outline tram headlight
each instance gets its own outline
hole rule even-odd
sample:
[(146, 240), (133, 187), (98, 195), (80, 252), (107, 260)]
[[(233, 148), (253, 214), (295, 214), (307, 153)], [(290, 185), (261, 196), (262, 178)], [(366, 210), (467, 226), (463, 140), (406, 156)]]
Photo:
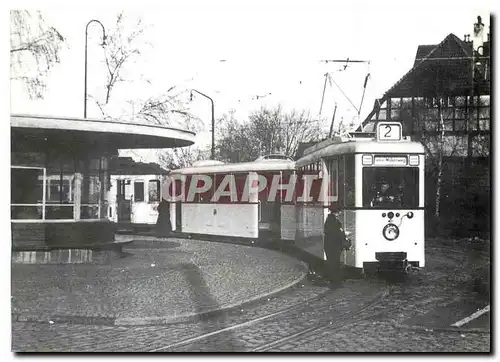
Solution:
[(398, 227), (395, 225), (391, 223), (385, 226), (383, 230), (383, 237), (390, 241), (394, 240), (398, 238), (400, 232)]

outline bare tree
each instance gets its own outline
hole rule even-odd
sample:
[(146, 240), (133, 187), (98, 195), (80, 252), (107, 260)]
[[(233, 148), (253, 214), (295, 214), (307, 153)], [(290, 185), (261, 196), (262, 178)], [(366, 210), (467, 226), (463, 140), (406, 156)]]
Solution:
[[(414, 114), (418, 115), (419, 119), (419, 128), (416, 133), (426, 152), (426, 169), (431, 178), (435, 180), (436, 184), (436, 197), (434, 205), (434, 216), (439, 217), (441, 213), (442, 187), (443, 187), (445, 171), (449, 165), (454, 156), (465, 155), (467, 146), (464, 137), (453, 133), (453, 128), (450, 123), (452, 120), (452, 112), (446, 112), (445, 102), (446, 96), (441, 95), (437, 95), (427, 100), (428, 104), (426, 104), (422, 101), (414, 101)], [(402, 104), (400, 117), (405, 120), (404, 124), (414, 124), (412, 116), (411, 102)]]
[(158, 157), (160, 165), (165, 168), (171, 170), (181, 168), (191, 167), (194, 162), (201, 160), (206, 160), (210, 154), (210, 150), (208, 148), (202, 149), (195, 146), (191, 146), (187, 147), (176, 148), (172, 150), (163, 150), (158, 153)]
[(314, 120), (310, 117), (309, 113), (303, 110), (302, 111), (292, 110), (292, 111), (284, 115), (284, 121), (281, 125), (282, 129), (280, 133), (281, 137), (280, 141), (282, 146), (281, 152), (291, 157), (295, 157), (298, 146), (301, 141), (318, 141), (322, 138), (323, 134), (320, 120)]
[(172, 86), (164, 93), (158, 96), (153, 96), (143, 101), (139, 100), (134, 104), (138, 107), (138, 111), (134, 116), (139, 119), (143, 120), (148, 123), (159, 125), (166, 125), (174, 127), (178, 127), (196, 132), (197, 132), (203, 127), (201, 120), (193, 115), (186, 106), (186, 103), (183, 96), (188, 92), (186, 91), (171, 93), (177, 86)]
[[(153, 46), (145, 40), (145, 32), (148, 28), (143, 22), (141, 18), (135, 18), (128, 16), (123, 11), (117, 15), (114, 27), (106, 32), (106, 40), (103, 46), (105, 59), (106, 79), (104, 84), (105, 94), (103, 101), (89, 95), (94, 100), (102, 115), (107, 118), (115, 118), (109, 112), (113, 97), (120, 83), (143, 82), (151, 84), (150, 80), (144, 78), (142, 74), (131, 74), (128, 67), (134, 62), (141, 57), (146, 47)], [(177, 91), (177, 86), (170, 86), (164, 93), (147, 97), (126, 100), (133, 107), (132, 116), (124, 115), (120, 117), (122, 121), (131, 120), (140, 120), (151, 124), (173, 126), (192, 129), (199, 120), (191, 115), (186, 108), (182, 96), (188, 91)]]
[(219, 136), (216, 141), (217, 158), (224, 161), (231, 162), (245, 162), (255, 160), (259, 155), (261, 145), (261, 141), (256, 138), (252, 131), (250, 123), (240, 123), (235, 117), (234, 111), (230, 111), (229, 113), (224, 115), (217, 123), (219, 126)]
[(127, 64), (133, 61), (135, 57), (140, 56), (142, 52), (142, 48), (149, 43), (141, 39), (146, 29), (143, 25), (141, 18), (137, 18), (133, 26), (132, 31), (125, 30), (130, 27), (127, 23), (128, 19), (122, 12), (117, 15), (115, 26), (106, 36), (106, 42), (103, 46), (105, 53), (105, 60), (107, 75), (105, 87), (106, 89), (105, 104), (109, 103), (110, 98), (112, 91), (119, 82), (130, 81), (130, 79), (125, 78), (123, 74)]
[(150, 44), (142, 38), (146, 29), (140, 17), (135, 19), (125, 15), (122, 11), (116, 17), (116, 21), (112, 29), (106, 29), (106, 37), (103, 45), (106, 76), (104, 85), (105, 93), (104, 99), (101, 100), (89, 93), (89, 98), (93, 99), (103, 116), (107, 118), (113, 118), (108, 112), (107, 107), (113, 98), (112, 96), (119, 83), (126, 82), (133, 82), (134, 80), (127, 72), (127, 67), (137, 59), (142, 53), (145, 47)]
[(39, 11), (16, 10), (12, 10), (10, 14), (11, 16), (10, 48), (11, 68), (11, 80), (19, 80), (23, 82), (26, 88), (28, 94), (31, 99), (38, 99), (42, 98), (46, 87), (46, 79), (51, 68), (60, 61), (60, 53), (65, 39), (58, 30), (51, 26), (47, 25), (44, 19)]
[(282, 107), (278, 106), (274, 108), (263, 108), (250, 114), (248, 123), (240, 123), (231, 115), (222, 122), (221, 136), (218, 141), (219, 158), (232, 162), (251, 161), (264, 154), (279, 153), (292, 157), (296, 154), (299, 143), (305, 141), (317, 141), (321, 138), (322, 132), (319, 122), (311, 119), (308, 112), (293, 110), (287, 113), (283, 112)]

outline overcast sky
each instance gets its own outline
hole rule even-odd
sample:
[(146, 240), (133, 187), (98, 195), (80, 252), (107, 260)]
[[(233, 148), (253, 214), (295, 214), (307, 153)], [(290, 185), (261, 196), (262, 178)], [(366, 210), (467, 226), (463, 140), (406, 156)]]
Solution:
[[(464, 34), (471, 34), (478, 14), (489, 27), (487, 2), (452, 3), (412, 2), (359, 2), (340, 5), (335, 2), (247, 2), (235, 6), (231, 2), (190, 2), (127, 9), (126, 14), (133, 18), (140, 16), (148, 27), (144, 39), (152, 45), (144, 47), (144, 54), (125, 69), (131, 81), (118, 87), (112, 101), (118, 115), (131, 116), (135, 110), (127, 100), (143, 99), (160, 94), (175, 84), (180, 91), (194, 88), (214, 98), (216, 118), (234, 108), (239, 119), (245, 120), (250, 112), (264, 105), (282, 104), (287, 109), (307, 109), (315, 119), (319, 114), (326, 71), (330, 72), (338, 85), (327, 85), (321, 116), (328, 118), (324, 126), (328, 128), (335, 105), (339, 105), (335, 121), (358, 122), (371, 110), (375, 98), (379, 97), (411, 68), (419, 44), (439, 44), (450, 32), (462, 39)], [(107, 29), (114, 25), (115, 16), (121, 9), (117, 3), (104, 10), (71, 6), (46, 7), (41, 9), (47, 20), (67, 38), (67, 47), (63, 51), (60, 63), (51, 71), (45, 100), (30, 101), (21, 88), (15, 85), (11, 89), (11, 112), (16, 113), (30, 113), (83, 117), (84, 44), (86, 23), (92, 19), (100, 20)], [(103, 76), (100, 26), (94, 24), (89, 27), (88, 54), (88, 93), (103, 98), (102, 83)], [(200, 95), (187, 105), (205, 123), (205, 132), (201, 132), (198, 140), (201, 145), (209, 141), (210, 102)], [(348, 59), (368, 62), (347, 64), (331, 63), (326, 64), (320, 60)], [(356, 110), (360, 106), (365, 78), (370, 73), (359, 119)], [(88, 117), (99, 117), (99, 112), (89, 100)], [(140, 79), (150, 79), (150, 85)]]

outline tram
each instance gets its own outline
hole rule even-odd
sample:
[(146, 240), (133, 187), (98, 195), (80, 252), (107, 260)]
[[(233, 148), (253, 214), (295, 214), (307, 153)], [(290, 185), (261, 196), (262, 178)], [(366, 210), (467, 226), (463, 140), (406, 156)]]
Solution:
[(130, 227), (132, 230), (147, 229), (155, 225), (158, 217), (158, 213), (157, 208), (161, 199), (161, 185), (165, 176), (152, 174), (153, 175), (111, 175), (111, 187), (108, 193), (108, 219), (121, 225)]
[(341, 209), (339, 219), (344, 227), (344, 231), (353, 246), (341, 253), (341, 263), (348, 267), (353, 267), (368, 273), (378, 270), (408, 271), (412, 268), (421, 268), (425, 266), (424, 217), (424, 149), (420, 143), (403, 138), (401, 124), (396, 122), (379, 122), (375, 138), (337, 138), (325, 141), (306, 150), (303, 157), (296, 161), (296, 171), (299, 178), (308, 173), (316, 174), (315, 181), (320, 180), (322, 185), (328, 185), (320, 190), (318, 199), (302, 201), (297, 198), (295, 204), (297, 215), (295, 244), (300, 248), (329, 262), (324, 251), (323, 226), (329, 211), (328, 207), (333, 204)]
[(294, 173), (295, 163), (291, 158), (280, 155), (266, 155), (253, 162), (227, 164), (217, 161), (204, 161), (196, 163), (193, 167), (171, 171), (164, 189), (165, 199), (171, 202), (172, 223), (174, 230), (189, 234), (218, 235), (254, 239), (277, 239), (294, 240), (295, 222), (293, 201), (283, 198), (279, 185), (281, 181), (288, 178)]
[(107, 216), (109, 220), (118, 224), (118, 229), (123, 229), (135, 231), (142, 229), (149, 229), (156, 224), (158, 213), (157, 208), (161, 199), (162, 185), (168, 172), (155, 163), (149, 163), (135, 162), (129, 157), (122, 157), (111, 160), (110, 168), (110, 186), (107, 195), (108, 206), (107, 207)]

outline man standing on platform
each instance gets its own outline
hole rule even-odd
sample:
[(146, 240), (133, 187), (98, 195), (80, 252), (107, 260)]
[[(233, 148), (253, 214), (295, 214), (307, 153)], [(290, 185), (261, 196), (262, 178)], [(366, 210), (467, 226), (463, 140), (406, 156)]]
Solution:
[(340, 261), (340, 257), (342, 249), (345, 248), (346, 240), (342, 224), (338, 219), (338, 214), (340, 211), (339, 206), (333, 204), (329, 206), (330, 213), (325, 221), (324, 230), (324, 248), (326, 256), (326, 265), (328, 278), (334, 283), (337, 284), (342, 281), (342, 273)]

